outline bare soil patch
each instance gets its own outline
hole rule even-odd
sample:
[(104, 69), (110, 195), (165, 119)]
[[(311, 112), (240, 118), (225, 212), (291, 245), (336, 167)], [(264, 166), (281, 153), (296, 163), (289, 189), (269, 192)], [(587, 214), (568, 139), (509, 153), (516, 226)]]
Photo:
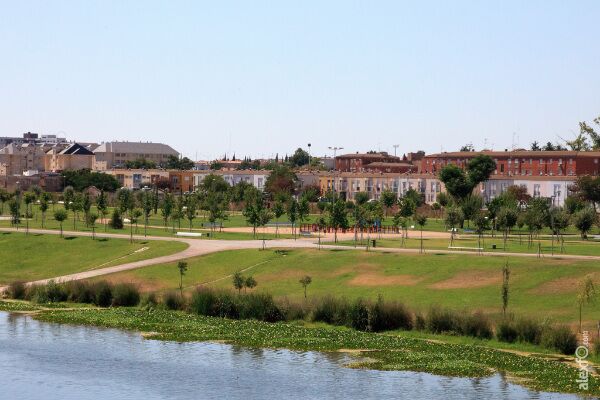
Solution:
[(404, 274), (405, 275), (387, 275), (371, 272), (361, 273), (351, 279), (348, 283), (355, 286), (368, 286), (372, 287), (383, 286), (410, 286), (415, 285), (423, 279), (423, 278), (417, 276)]
[(466, 271), (457, 273), (456, 275), (448, 279), (429, 285), (430, 288), (437, 289), (455, 289), (478, 288), (497, 284), (501, 282), (502, 277), (500, 271), (490, 271), (474, 270), (472, 271)]

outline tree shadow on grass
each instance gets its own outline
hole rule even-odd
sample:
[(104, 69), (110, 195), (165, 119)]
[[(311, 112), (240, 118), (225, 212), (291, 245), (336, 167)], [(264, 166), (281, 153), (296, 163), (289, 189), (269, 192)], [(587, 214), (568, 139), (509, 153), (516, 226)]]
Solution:
[(67, 236), (63, 238), (65, 239), (63, 240), (73, 240), (78, 238), (75, 236)]
[(106, 242), (110, 239), (103, 237), (105, 238), (98, 238), (97, 241), (100, 242)]

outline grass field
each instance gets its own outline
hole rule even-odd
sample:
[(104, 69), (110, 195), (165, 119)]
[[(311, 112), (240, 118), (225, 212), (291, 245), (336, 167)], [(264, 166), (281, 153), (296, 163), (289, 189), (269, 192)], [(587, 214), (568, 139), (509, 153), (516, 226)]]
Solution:
[(105, 238), (93, 240), (89, 237), (83, 237), (67, 236), (63, 239), (57, 235), (45, 235), (10, 232), (2, 232), (0, 236), (0, 284), (6, 284), (16, 280), (27, 281), (36, 280), (134, 261), (175, 253), (184, 250), (188, 245), (184, 243), (171, 241), (137, 241), (133, 244), (125, 239), (109, 239)]
[[(501, 270), (507, 257), (483, 257), (472, 255), (429, 255), (382, 253), (347, 250), (306, 250), (295, 249), (282, 252), (273, 251), (245, 250), (223, 252), (190, 259), (188, 271), (184, 278), (184, 286), (191, 290), (197, 283), (226, 288), (231, 287), (231, 274), (247, 269), (244, 274), (254, 276), (258, 283), (256, 290), (266, 291), (276, 296), (299, 300), (303, 299), (303, 290), (298, 281), (303, 275), (310, 275), (313, 281), (308, 290), (309, 297), (328, 295), (373, 298), (380, 294), (391, 300), (400, 300), (415, 309), (426, 310), (429, 305), (437, 304), (457, 309), (479, 309), (498, 317), (501, 311)], [(576, 323), (578, 316), (575, 297), (578, 281), (588, 274), (600, 280), (600, 263), (593, 261), (579, 261), (514, 257), (508, 261), (511, 269), (510, 310), (516, 314), (542, 318), (548, 317), (561, 322)], [(175, 264), (153, 266), (107, 276), (110, 281), (125, 281), (138, 283), (143, 290), (167, 290), (179, 287), (179, 275)], [(600, 319), (600, 309), (589, 305), (584, 310), (585, 325), (595, 332), (596, 320)]]

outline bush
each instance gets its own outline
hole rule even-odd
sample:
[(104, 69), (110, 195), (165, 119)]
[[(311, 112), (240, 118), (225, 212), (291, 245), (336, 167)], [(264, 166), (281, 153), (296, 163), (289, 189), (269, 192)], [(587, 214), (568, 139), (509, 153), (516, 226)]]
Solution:
[(158, 300), (155, 293), (153, 291), (142, 296), (140, 301), (140, 305), (142, 308), (149, 309), (155, 308), (158, 304)]
[(577, 337), (568, 326), (562, 325), (549, 328), (544, 330), (541, 337), (541, 343), (544, 347), (557, 350), (566, 355), (573, 355), (578, 345), (577, 341)]
[(272, 296), (268, 294), (258, 293), (251, 293), (238, 296), (238, 301), (239, 319), (254, 319), (267, 322), (276, 322), (284, 319), (284, 315), (274, 302)]
[(492, 325), (488, 317), (481, 312), (477, 311), (474, 313), (463, 317), (459, 327), (459, 333), (463, 335), (470, 336), (482, 339), (489, 339), (493, 337), (493, 332)]
[(140, 295), (138, 290), (136, 286), (132, 284), (128, 283), (116, 284), (112, 290), (112, 306), (116, 306), (131, 307), (139, 305), (140, 300)]
[(411, 330), (413, 327), (413, 318), (411, 313), (403, 304), (396, 302), (384, 302), (383, 297), (379, 295), (377, 302), (369, 307), (369, 331), (378, 332), (397, 329)]
[(112, 302), (112, 289), (110, 285), (105, 281), (101, 281), (93, 285), (92, 289), (92, 294), (93, 298), (92, 301), (96, 306), (103, 307), (109, 307)]
[(234, 294), (228, 291), (223, 291), (216, 292), (216, 293), (215, 316), (226, 318), (236, 319), (239, 318), (239, 313)]
[(195, 313), (199, 315), (210, 316), (216, 316), (217, 312), (216, 310), (217, 306), (217, 297), (213, 290), (200, 286), (196, 290), (193, 294), (190, 304), (190, 311)]
[(10, 298), (15, 299), (21, 300), (25, 299), (26, 293), (26, 287), (23, 281), (15, 281), (10, 284), (8, 288), (8, 293), (7, 293)]
[(415, 314), (415, 329), (418, 330), (425, 330), (426, 328), (426, 321), (424, 316), (419, 312)]
[(514, 326), (517, 333), (517, 340), (537, 345), (540, 344), (543, 329), (541, 325), (536, 321), (524, 318), (519, 318), (516, 322)]
[(436, 306), (432, 306), (429, 311), (426, 317), (425, 324), (427, 330), (433, 333), (438, 333), (451, 332), (456, 331), (458, 316), (453, 312), (447, 309), (443, 309)]
[(124, 225), (123, 224), (123, 220), (120, 213), (118, 209), (114, 209), (113, 214), (112, 212), (111, 220), (109, 224), (113, 229), (123, 229)]
[(45, 286), (39, 285), (34, 285), (29, 288), (26, 295), (26, 299), (31, 301), (37, 303), (41, 304), (50, 302), (47, 293)]
[(285, 320), (288, 321), (302, 320), (306, 318), (309, 313), (306, 306), (306, 303), (296, 303), (290, 302), (288, 298), (284, 298), (277, 301), (277, 306), (282, 313)]
[(350, 325), (353, 328), (357, 330), (366, 331), (369, 329), (369, 311), (368, 306), (366, 302), (359, 298), (360, 299), (355, 300), (351, 306), (349, 311)]
[(183, 310), (184, 308), (184, 302), (180, 295), (178, 293), (174, 292), (168, 292), (163, 295), (163, 297), (162, 301), (165, 307), (170, 310)]
[(499, 341), (510, 343), (512, 343), (516, 341), (518, 337), (518, 333), (513, 323), (507, 321), (503, 321), (497, 325), (496, 331), (496, 335)]
[(64, 287), (67, 294), (67, 301), (81, 303), (90, 303), (94, 302), (94, 293), (93, 293), (89, 283), (80, 281), (71, 281), (66, 283)]
[(335, 325), (348, 325), (349, 319), (349, 307), (348, 302), (344, 299), (338, 299), (331, 296), (326, 296), (316, 301), (314, 306), (313, 315), (313, 320)]

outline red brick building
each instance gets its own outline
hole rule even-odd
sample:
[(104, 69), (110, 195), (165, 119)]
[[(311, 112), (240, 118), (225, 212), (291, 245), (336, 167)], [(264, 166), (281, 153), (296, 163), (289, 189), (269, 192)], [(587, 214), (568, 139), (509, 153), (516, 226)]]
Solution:
[(516, 150), (509, 151), (458, 152), (447, 152), (425, 156), (421, 161), (421, 172), (436, 174), (446, 165), (453, 164), (463, 168), (474, 157), (480, 154), (489, 155), (496, 163), (495, 176), (563, 176), (600, 175), (600, 151), (581, 152), (573, 151), (538, 151)]
[[(400, 157), (390, 155), (384, 151), (379, 153), (362, 153), (348, 154), (337, 156), (335, 160), (335, 169), (342, 172), (406, 172), (411, 165), (411, 164), (402, 161)], [(393, 171), (385, 171), (386, 168), (393, 169)]]

